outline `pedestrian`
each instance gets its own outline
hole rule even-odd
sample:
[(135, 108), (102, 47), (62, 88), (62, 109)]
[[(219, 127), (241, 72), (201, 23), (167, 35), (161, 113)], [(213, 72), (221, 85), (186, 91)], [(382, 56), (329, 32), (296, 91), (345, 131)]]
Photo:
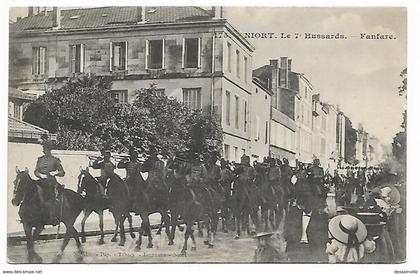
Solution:
[(367, 230), (365, 225), (360, 220), (353, 216), (349, 215), (339, 215), (330, 220), (328, 225), (329, 237), (325, 252), (328, 254), (328, 259), (330, 263), (357, 263), (362, 261), (366, 254), (375, 252), (375, 242), (367, 238)]

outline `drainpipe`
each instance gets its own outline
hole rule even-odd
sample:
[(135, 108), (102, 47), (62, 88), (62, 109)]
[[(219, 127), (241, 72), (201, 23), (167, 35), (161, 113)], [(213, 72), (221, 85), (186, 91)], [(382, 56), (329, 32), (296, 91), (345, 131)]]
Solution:
[(212, 43), (212, 62), (211, 79), (211, 99), (210, 114), (213, 115), (214, 111), (214, 81), (215, 63), (215, 37), (214, 32), (213, 30)]

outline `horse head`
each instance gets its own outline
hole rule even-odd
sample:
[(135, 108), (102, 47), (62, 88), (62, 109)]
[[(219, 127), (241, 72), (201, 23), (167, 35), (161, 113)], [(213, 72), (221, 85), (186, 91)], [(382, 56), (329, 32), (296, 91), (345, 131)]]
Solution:
[(14, 188), (12, 201), (11, 201), (14, 206), (19, 206), (25, 197), (26, 189), (27, 184), (32, 180), (29, 175), (29, 171), (26, 167), (24, 171), (20, 171), (18, 167), (16, 167), (16, 177), (13, 183), (14, 184)]
[(89, 183), (95, 180), (91, 174), (90, 175), (89, 169), (87, 166), (86, 169), (84, 169), (80, 166), (79, 171), (80, 169), (80, 173), (78, 176), (77, 192), (80, 194), (85, 190), (88, 184)]

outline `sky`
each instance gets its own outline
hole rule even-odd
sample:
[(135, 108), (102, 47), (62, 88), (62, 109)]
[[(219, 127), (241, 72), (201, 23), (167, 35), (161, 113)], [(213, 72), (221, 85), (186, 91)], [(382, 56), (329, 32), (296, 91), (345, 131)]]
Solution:
[[(394, 135), (399, 131), (402, 120), (402, 114), (406, 105), (405, 98), (398, 96), (398, 88), (401, 84), (400, 72), (406, 67), (406, 12), (404, 8), (332, 8), (324, 7), (320, 8), (254, 7), (250, 8), (240, 7), (224, 7), (224, 15), (235, 28), (242, 33), (249, 32), (270, 32), (279, 37), (281, 32), (290, 33), (299, 33), (334, 34), (338, 32), (347, 36), (346, 40), (265, 39), (248, 39), (256, 48), (253, 57), (253, 69), (268, 64), (270, 59), (286, 56), (292, 59), (292, 70), (304, 74), (314, 86), (315, 92), (321, 94), (321, 100), (334, 105), (339, 105), (340, 109), (352, 120), (355, 128), (361, 123), (367, 131), (377, 137), (383, 144), (390, 144)], [(360, 33), (377, 34), (392, 34), (397, 38), (390, 40), (359, 40)], [(10, 9), (10, 17), (13, 21), (18, 16), (26, 16), (27, 12), (25, 8)]]
[[(304, 33), (309, 32), (323, 34), (334, 34), (338, 32), (348, 36), (348, 40), (258, 39), (248, 39), (256, 48), (253, 59), (253, 67), (256, 68), (269, 63), (270, 59), (286, 56), (292, 59), (292, 70), (303, 73), (314, 86), (316, 92), (321, 94), (321, 100), (340, 107), (343, 112), (350, 117), (356, 129), (360, 122), (368, 132), (379, 138), (382, 143), (390, 144), (395, 133), (399, 132), (406, 103), (404, 98), (398, 96), (398, 88), (401, 84), (400, 72), (406, 67), (406, 10), (401, 8), (283, 8), (270, 7), (266, 8), (244, 8), (232, 7), (225, 9), (225, 15), (231, 24), (241, 32), (275, 32), (279, 38), (281, 32), (290, 33)], [(390, 40), (360, 40), (359, 35), (364, 32), (369, 33), (393, 34), (398, 39)]]

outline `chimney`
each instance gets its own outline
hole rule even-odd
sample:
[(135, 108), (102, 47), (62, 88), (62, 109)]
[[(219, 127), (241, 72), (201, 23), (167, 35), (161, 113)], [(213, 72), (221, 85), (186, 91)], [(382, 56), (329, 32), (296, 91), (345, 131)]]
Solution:
[(136, 22), (139, 23), (144, 23), (147, 21), (145, 20), (146, 14), (146, 7), (144, 6), (137, 6), (136, 9)]
[(53, 28), (60, 28), (61, 26), (61, 12), (59, 8), (57, 7), (53, 7)]
[(34, 16), (34, 7), (28, 7), (28, 17), (30, 17)]
[(213, 6), (212, 9), (212, 15), (214, 19), (218, 19), (223, 18), (223, 7), (221, 6)]
[(289, 59), (286, 57), (280, 57), (280, 68), (279, 83), (280, 87), (287, 88), (289, 88), (288, 77), (288, 73), (290, 70), (288, 69), (289, 61), (291, 62), (291, 59)]
[(291, 72), (292, 63), (292, 59), (288, 59), (288, 72)]
[(279, 83), (278, 79), (279, 73), (279, 64), (277, 59), (271, 59), (270, 61), (271, 75), (271, 83), (269, 83), (269, 87), (270, 87), (273, 94), (271, 104), (271, 106), (277, 109), (280, 109), (280, 105), (278, 104), (279, 100), (279, 87), (278, 83)]

